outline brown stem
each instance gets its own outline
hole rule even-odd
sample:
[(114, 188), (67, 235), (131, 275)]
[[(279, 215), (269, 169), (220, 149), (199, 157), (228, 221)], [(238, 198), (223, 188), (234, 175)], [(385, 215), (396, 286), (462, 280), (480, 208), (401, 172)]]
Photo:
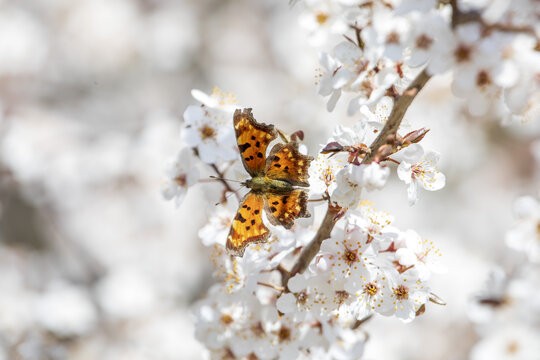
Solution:
[(335, 218), (341, 209), (340, 207), (332, 206), (329, 202), (326, 214), (313, 240), (304, 248), (292, 269), (288, 274), (286, 272), (282, 278), (282, 283), (285, 288), (289, 278), (299, 273), (302, 273), (309, 265), (311, 261), (319, 251), (322, 241), (330, 237), (331, 232), (336, 222)]
[(490, 24), (485, 22), (480, 12), (472, 10), (473, 11), (461, 11), (458, 6), (457, 0), (449, 0), (449, 4), (451, 5), (452, 9), (451, 25), (453, 29), (459, 25), (471, 22), (477, 22), (484, 27), (485, 31), (497, 31), (511, 33), (522, 33), (530, 35), (538, 39), (534, 28), (530, 26), (521, 26), (509, 24), (502, 24), (498, 23)]
[[(240, 200), (238, 193), (233, 190), (225, 179), (223, 179), (224, 174), (221, 172), (215, 164), (212, 164), (210, 165), (214, 171), (217, 175), (217, 180), (221, 182), (224, 186), (226, 190), (226, 191), (235, 193), (238, 199)], [(225, 194), (223, 194), (223, 197), (222, 202), (225, 198)]]
[(362, 164), (368, 164), (377, 159), (378, 151), (382, 146), (388, 143), (388, 140), (394, 138), (405, 114), (411, 103), (418, 93), (424, 86), (431, 77), (425, 69), (424, 69), (412, 82), (397, 100), (387, 121), (384, 127), (370, 147), (370, 150), (363, 159)]
[[(362, 163), (369, 163), (375, 159), (380, 147), (386, 144), (389, 136), (395, 136), (408, 107), (419, 92), (431, 77), (424, 69), (415, 79), (397, 100), (385, 125), (379, 135), (370, 147), (370, 150), (363, 159)], [(303, 250), (292, 269), (288, 274), (283, 274), (282, 279), (282, 285), (286, 288), (289, 278), (304, 271), (319, 251), (322, 241), (330, 237), (331, 232), (336, 222), (336, 215), (340, 213), (341, 208), (333, 206), (329, 203), (325, 217), (314, 238)]]
[(257, 284), (263, 286), (271, 288), (277, 291), (283, 292), (285, 289), (284, 287), (278, 286), (271, 284), (261, 282), (257, 282)]

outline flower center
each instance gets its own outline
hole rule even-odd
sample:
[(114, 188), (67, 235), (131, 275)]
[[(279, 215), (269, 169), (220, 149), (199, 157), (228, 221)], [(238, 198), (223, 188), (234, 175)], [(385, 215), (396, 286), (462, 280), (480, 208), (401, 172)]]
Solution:
[(408, 298), (408, 288), (403, 285), (399, 285), (398, 287), (394, 289), (394, 293), (396, 296), (398, 300), (407, 300)]
[(489, 75), (487, 71), (483, 70), (477, 74), (477, 78), (476, 80), (477, 86), (482, 87), (489, 85), (491, 82), (490, 76)]
[(513, 340), (507, 346), (507, 353), (509, 354), (513, 354), (517, 353), (519, 349), (519, 345), (517, 341)]
[(222, 314), (221, 319), (220, 319), (222, 323), (226, 326), (230, 325), (234, 320), (231, 315), (226, 314)]
[(373, 296), (377, 294), (379, 289), (377, 285), (373, 283), (369, 283), (365, 285), (364, 286), (364, 291), (362, 291), (370, 296)]
[(331, 168), (329, 166), (328, 168), (324, 170), (322, 175), (321, 180), (323, 180), (326, 186), (329, 187), (332, 182), (334, 181), (335, 177)]
[(214, 128), (210, 127), (210, 126), (205, 124), (202, 128), (199, 129), (202, 139), (204, 140), (215, 137), (215, 132)]
[(358, 256), (356, 252), (347, 248), (342, 257), (345, 262), (350, 266), (354, 263), (358, 261)]
[(336, 291), (336, 302), (339, 304), (343, 304), (350, 296), (350, 294), (348, 292), (344, 291)]
[(265, 332), (262, 326), (262, 322), (258, 322), (250, 328), (252, 332), (256, 337), (261, 338), (264, 334)]
[(329, 16), (327, 14), (320, 12), (316, 14), (316, 20), (319, 25), (323, 25), (327, 20)]
[(433, 40), (431, 38), (424, 34), (423, 34), (416, 38), (416, 47), (420, 49), (428, 49), (431, 45), (433, 42)]
[(471, 48), (463, 44), (462, 44), (458, 46), (454, 52), (454, 55), (457, 61), (458, 62), (462, 62), (469, 61), (471, 56)]
[(297, 300), (297, 304), (304, 305), (306, 303), (307, 299), (307, 295), (305, 291), (302, 291), (296, 295)]
[(250, 353), (247, 357), (247, 360), (256, 360), (260, 359), (253, 353)]
[(420, 164), (416, 164), (411, 167), (412, 177), (414, 178), (418, 178), (423, 177), (423, 176), (425, 173), (426, 172)]
[(174, 182), (179, 186), (181, 187), (185, 187), (187, 182), (187, 178), (185, 174), (181, 174), (174, 178)]
[(278, 339), (280, 343), (282, 342), (289, 341), (291, 337), (291, 332), (289, 328), (285, 326), (282, 326), (278, 331), (277, 336), (278, 334)]
[(394, 31), (388, 34), (386, 38), (386, 43), (389, 44), (399, 44), (399, 42), (400, 38), (398, 33)]

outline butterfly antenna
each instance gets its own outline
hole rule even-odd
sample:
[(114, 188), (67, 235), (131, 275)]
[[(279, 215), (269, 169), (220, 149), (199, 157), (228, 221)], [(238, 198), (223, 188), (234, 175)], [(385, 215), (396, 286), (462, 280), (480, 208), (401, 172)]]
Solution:
[(244, 181), (235, 180), (231, 179), (228, 179), (220, 177), (210, 175), (209, 177), (216, 180), (230, 181), (231, 182), (244, 183)]
[(215, 202), (215, 206), (222, 204), (226, 202), (230, 196), (237, 194), (243, 187), (242, 185), (241, 187), (233, 191), (228, 193), (222, 200), (216, 203)]

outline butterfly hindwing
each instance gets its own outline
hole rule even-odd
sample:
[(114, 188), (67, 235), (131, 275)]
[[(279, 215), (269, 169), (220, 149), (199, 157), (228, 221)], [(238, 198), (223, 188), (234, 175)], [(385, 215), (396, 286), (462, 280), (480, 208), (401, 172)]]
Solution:
[(295, 219), (302, 217), (311, 217), (307, 209), (307, 191), (302, 189), (296, 189), (291, 192), (286, 194), (267, 194), (265, 201), (265, 211), (270, 222), (274, 225), (281, 225), (288, 229), (293, 226)]
[(270, 234), (269, 229), (263, 224), (262, 215), (264, 204), (264, 199), (262, 195), (250, 191), (244, 198), (241, 203), (236, 215), (233, 219), (229, 234), (227, 238), (226, 246), (230, 253), (237, 256), (242, 256), (245, 250), (246, 246), (252, 243), (264, 242)]
[(286, 144), (276, 144), (272, 149), (268, 157), (266, 168), (266, 177), (273, 179), (286, 181), (295, 186), (309, 187), (308, 178), (309, 176), (308, 169), (313, 157), (307, 156), (300, 153), (298, 149), (298, 142), (292, 141)]
[(243, 164), (246, 170), (252, 177), (263, 174), (266, 166), (266, 151), (269, 143), (278, 137), (273, 125), (268, 125), (257, 122), (254, 118), (250, 109), (237, 109), (234, 114), (234, 126), (237, 140), (237, 144), (239, 149)]

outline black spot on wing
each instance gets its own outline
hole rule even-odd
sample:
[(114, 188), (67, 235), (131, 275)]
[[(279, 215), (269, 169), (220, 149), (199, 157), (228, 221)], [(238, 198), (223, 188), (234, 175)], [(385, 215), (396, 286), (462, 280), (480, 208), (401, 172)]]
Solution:
[(255, 220), (251, 220), (251, 225), (254, 225), (255, 224)]
[(277, 212), (277, 210), (273, 205), (271, 208), (270, 206), (270, 211), (273, 213)]
[[(260, 143), (258, 140), (255, 145), (256, 147), (260, 147)], [(251, 138), (254, 140), (254, 137)]]
[(239, 144), (238, 147), (241, 153), (245, 152), (247, 149), (251, 147), (251, 144), (249, 143), (245, 143), (243, 144)]
[(255, 216), (256, 215), (259, 214), (260, 211), (258, 209), (254, 211)]
[(258, 158), (263, 158), (263, 154), (260, 152), (258, 152), (257, 155)]
[(242, 223), (244, 223), (246, 220), (239, 212), (236, 217), (236, 219)]
[(273, 205), (277, 205), (280, 203), (277, 201), (272, 202)]

